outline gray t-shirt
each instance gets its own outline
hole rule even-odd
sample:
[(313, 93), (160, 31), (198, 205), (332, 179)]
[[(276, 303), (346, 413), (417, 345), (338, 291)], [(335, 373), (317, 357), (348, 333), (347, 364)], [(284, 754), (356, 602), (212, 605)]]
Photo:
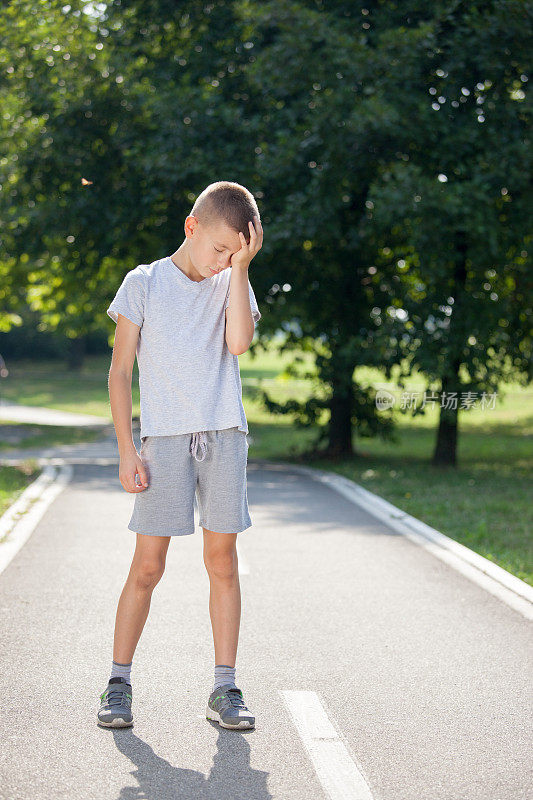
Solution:
[[(141, 264), (127, 273), (107, 311), (116, 324), (119, 312), (140, 327), (136, 351), (139, 370), (141, 440), (145, 436), (173, 435), (208, 430), (217, 430), (238, 426), (241, 431), (249, 433), (243, 403), (238, 357), (230, 352), (225, 341), (225, 310), (229, 303), (231, 267), (198, 282), (192, 281), (168, 256), (148, 264)], [(250, 304), (255, 325), (261, 317), (252, 287), (248, 280)]]

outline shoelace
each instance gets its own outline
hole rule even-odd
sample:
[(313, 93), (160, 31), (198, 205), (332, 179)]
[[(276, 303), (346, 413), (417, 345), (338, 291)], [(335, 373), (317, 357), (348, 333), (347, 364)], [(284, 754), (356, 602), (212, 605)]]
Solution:
[(234, 706), (248, 711), (247, 707), (245, 706), (244, 701), (242, 695), (239, 690), (231, 690), (231, 689), (226, 692), (226, 696), (227, 696), (232, 706)]
[[(106, 699), (106, 703), (110, 705), (121, 705), (129, 700), (128, 691), (126, 688), (116, 688), (109, 690)], [(101, 700), (105, 696), (106, 690), (100, 695)], [(126, 700), (124, 696), (128, 697)]]
[[(198, 461), (204, 461), (207, 451), (207, 440), (206, 431), (200, 431), (192, 434), (190, 446), (190, 451), (195, 459)], [(201, 459), (197, 457), (197, 450), (199, 444), (200, 448), (203, 454)]]

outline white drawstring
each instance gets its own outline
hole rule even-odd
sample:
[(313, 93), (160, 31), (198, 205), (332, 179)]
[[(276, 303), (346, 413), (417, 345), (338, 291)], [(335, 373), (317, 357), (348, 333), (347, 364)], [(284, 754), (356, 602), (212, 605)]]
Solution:
[[(195, 459), (198, 461), (203, 461), (207, 452), (207, 442), (206, 431), (200, 431), (192, 434), (191, 442), (190, 447), (190, 451)], [(200, 444), (200, 447), (203, 454), (202, 458), (198, 458), (197, 453), (198, 444)]]

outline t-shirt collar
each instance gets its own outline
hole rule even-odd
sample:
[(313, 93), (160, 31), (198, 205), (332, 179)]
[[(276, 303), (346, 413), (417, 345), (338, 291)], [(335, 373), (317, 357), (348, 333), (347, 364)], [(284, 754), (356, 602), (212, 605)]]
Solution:
[(192, 288), (197, 287), (199, 289), (204, 286), (209, 285), (210, 279), (217, 276), (210, 276), (199, 281), (195, 281), (189, 278), (174, 262), (171, 257), (172, 256), (167, 256), (166, 259), (170, 267), (177, 276), (181, 283), (188, 286)]

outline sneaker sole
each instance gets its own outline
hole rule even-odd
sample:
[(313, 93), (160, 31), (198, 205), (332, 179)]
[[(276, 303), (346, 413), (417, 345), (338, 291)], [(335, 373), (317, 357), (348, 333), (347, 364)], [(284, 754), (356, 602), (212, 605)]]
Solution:
[(133, 726), (133, 720), (129, 721), (129, 722), (119, 718), (115, 719), (110, 722), (104, 722), (97, 718), (97, 724), (104, 727), (111, 727), (116, 728)]
[(223, 727), (229, 729), (246, 729), (255, 727), (255, 722), (253, 723), (247, 720), (243, 720), (236, 724), (231, 724), (223, 722), (220, 717), (219, 713), (207, 706), (206, 713), (206, 719), (217, 722)]

